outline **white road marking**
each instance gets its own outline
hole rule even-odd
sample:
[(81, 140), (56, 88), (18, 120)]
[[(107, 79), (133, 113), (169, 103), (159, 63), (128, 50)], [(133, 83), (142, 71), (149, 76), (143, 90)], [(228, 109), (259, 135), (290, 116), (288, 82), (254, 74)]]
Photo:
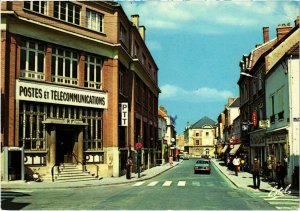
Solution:
[(186, 185), (186, 181), (179, 181), (177, 185), (177, 186), (184, 187)]
[(134, 186), (140, 186), (146, 182), (138, 182), (133, 185)]
[(155, 181), (150, 183), (146, 186), (154, 186), (160, 181)]
[(172, 182), (173, 181), (168, 181), (164, 182), (165, 183), (161, 186), (170, 186)]

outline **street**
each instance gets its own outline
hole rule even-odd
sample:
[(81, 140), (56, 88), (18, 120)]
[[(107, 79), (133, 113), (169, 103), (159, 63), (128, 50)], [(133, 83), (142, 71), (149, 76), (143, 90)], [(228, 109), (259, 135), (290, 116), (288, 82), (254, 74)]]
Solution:
[(202, 210), (222, 210), (226, 209), (241, 210), (256, 210), (277, 209), (259, 196), (263, 194), (267, 195), (269, 193), (251, 192), (242, 189), (238, 189), (226, 178), (220, 173), (216, 167), (212, 165), (212, 170), (211, 174), (194, 174), (193, 167), (196, 160), (190, 159), (154, 178), (153, 179), (118, 185), (84, 187), (78, 188), (44, 189), (2, 190), (2, 209), (9, 210), (15, 209), (34, 210), (55, 210), (59, 209), (64, 210), (107, 210), (150, 210), (181, 210), (185, 209)]

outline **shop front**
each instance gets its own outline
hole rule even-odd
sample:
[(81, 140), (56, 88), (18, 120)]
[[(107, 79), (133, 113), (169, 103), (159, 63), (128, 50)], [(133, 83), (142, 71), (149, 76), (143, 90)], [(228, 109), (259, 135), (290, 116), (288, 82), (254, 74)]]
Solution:
[(251, 133), (250, 134), (250, 146), (251, 152), (250, 150), (251, 158), (251, 162), (253, 162), (254, 158), (258, 158), (261, 163), (262, 167), (266, 167), (266, 144), (265, 131), (264, 129), (262, 130), (258, 130)]
[[(266, 137), (267, 147), (268, 164), (272, 170), (273, 179), (275, 179), (275, 166), (277, 162), (281, 162), (283, 164), (288, 168), (289, 168), (288, 161), (290, 154), (289, 156), (288, 136), (288, 131), (285, 129), (281, 130), (280, 130), (273, 132), (268, 132)], [(291, 175), (287, 175), (287, 179), (290, 183), (291, 179)]]

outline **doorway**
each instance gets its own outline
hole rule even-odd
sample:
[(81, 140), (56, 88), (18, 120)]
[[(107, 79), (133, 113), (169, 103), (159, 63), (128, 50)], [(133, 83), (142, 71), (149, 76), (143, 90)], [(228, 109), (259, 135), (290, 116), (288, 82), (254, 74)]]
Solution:
[[(73, 163), (73, 155), (75, 143), (76, 134), (74, 130), (67, 128), (57, 129), (56, 140), (56, 162), (59, 163)], [(76, 156), (76, 151), (75, 154)]]

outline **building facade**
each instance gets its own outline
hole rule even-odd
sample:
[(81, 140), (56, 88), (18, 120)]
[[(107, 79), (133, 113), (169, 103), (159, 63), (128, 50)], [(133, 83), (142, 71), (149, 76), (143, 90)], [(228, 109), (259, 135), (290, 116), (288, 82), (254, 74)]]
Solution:
[[(72, 163), (85, 166), (89, 171), (98, 173), (102, 176), (121, 176), (124, 172), (127, 155), (135, 155), (135, 144), (139, 141), (143, 142), (143, 158), (144, 168), (150, 168), (155, 162), (155, 154), (157, 139), (157, 114), (159, 89), (157, 83), (157, 74), (158, 68), (145, 43), (145, 27), (139, 27), (139, 15), (133, 15), (130, 21), (119, 4), (111, 2), (45, 1), (13, 1), (11, 2), (1, 2), (1, 58), (2, 62), (1, 71), (1, 92), (2, 96), (1, 105), (1, 145), (9, 149), (20, 148), (23, 152), (25, 173), (33, 168), (39, 167), (40, 174), (46, 178), (50, 176), (52, 170), (61, 163)], [(2, 179), (7, 179), (9, 169), (14, 169), (16, 178), (21, 179), (20, 172), (7, 155), (2, 150), (2, 157), (4, 162)]]
[(274, 166), (277, 161), (285, 164), (287, 168), (287, 173), (286, 182), (298, 186), (299, 184), (299, 127), (300, 123), (299, 116), (299, 98), (300, 92), (299, 81), (300, 77), (299, 72), (299, 25), (294, 28), (282, 39), (275, 45), (273, 50), (266, 56), (266, 112), (267, 116), (270, 121), (270, 126), (266, 128), (267, 160), (270, 169), (274, 170)]

